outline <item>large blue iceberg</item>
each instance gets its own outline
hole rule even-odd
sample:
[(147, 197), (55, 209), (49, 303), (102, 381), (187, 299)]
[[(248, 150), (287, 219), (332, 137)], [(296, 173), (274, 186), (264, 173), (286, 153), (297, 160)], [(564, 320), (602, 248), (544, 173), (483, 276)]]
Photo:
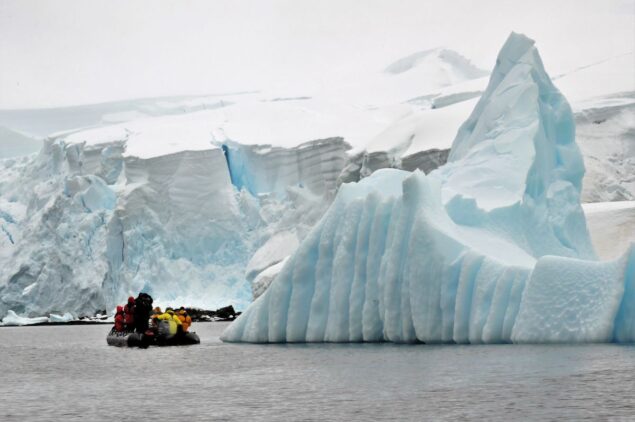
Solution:
[(635, 246), (619, 260), (599, 263), (592, 247), (579, 199), (584, 168), (582, 156), (575, 142), (575, 128), (570, 106), (547, 75), (533, 41), (522, 35), (512, 33), (500, 52), (487, 90), (457, 134), (448, 164), (429, 174), (382, 169), (358, 183), (343, 185), (330, 209), (286, 263), (272, 285), (223, 333), (222, 340), (236, 342), (346, 342), (375, 341), (445, 343), (565, 342), (626, 342), (635, 340)]

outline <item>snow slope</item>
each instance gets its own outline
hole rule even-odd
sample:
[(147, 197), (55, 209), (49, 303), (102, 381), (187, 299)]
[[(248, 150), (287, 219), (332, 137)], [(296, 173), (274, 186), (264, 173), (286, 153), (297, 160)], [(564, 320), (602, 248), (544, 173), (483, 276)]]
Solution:
[(635, 243), (635, 201), (621, 201), (619, 202), (611, 202), (583, 204), (586, 219), (595, 249), (601, 259), (617, 259), (630, 244)]
[[(635, 200), (635, 90), (628, 99), (618, 95), (614, 100), (626, 103), (601, 105), (581, 111), (576, 116), (577, 132), (580, 146), (585, 158), (585, 163), (587, 170), (587, 175), (584, 182), (583, 201), (588, 202), (595, 202)], [(612, 97), (604, 97), (604, 101), (608, 102)]]
[(426, 176), (397, 170), (380, 170), (360, 182), (343, 185), (330, 209), (285, 264), (269, 288), (222, 334), (225, 341), (266, 342), (335, 342), (364, 341), (480, 343), (529, 342), (632, 341), (635, 337), (632, 319), (635, 306), (635, 246), (617, 261), (597, 262), (580, 204), (584, 168), (582, 156), (575, 142), (574, 118), (568, 103), (552, 83), (531, 40), (513, 33), (501, 49), (487, 89), (455, 138), (447, 164)]
[(31, 138), (8, 128), (0, 126), (0, 159), (15, 157), (32, 154), (38, 152), (42, 145), (42, 140)]
[(155, 116), (175, 115), (223, 107), (253, 93), (230, 93), (219, 95), (147, 98), (98, 104), (81, 105), (69, 107), (17, 110), (0, 110), (0, 124), (29, 135), (36, 137), (46, 137), (52, 133), (81, 128), (101, 126)]

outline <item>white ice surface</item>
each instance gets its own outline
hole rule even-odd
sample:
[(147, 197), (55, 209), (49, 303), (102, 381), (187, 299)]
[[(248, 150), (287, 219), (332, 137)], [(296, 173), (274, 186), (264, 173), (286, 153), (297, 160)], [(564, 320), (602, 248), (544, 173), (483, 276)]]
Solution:
[(370, 138), (392, 122), (410, 112), (413, 106), (397, 104), (376, 109), (321, 99), (293, 100), (279, 100), (262, 97), (251, 97), (240, 102), (222, 107), (179, 115), (143, 118), (106, 127), (85, 130), (70, 134), (62, 133), (53, 137), (64, 138), (67, 143), (84, 143), (94, 145), (116, 142), (126, 142), (125, 156), (149, 158), (187, 150), (194, 151), (207, 149), (230, 141), (242, 144), (291, 148), (312, 140), (342, 136), (354, 148), (361, 149)]
[(74, 320), (74, 319), (73, 315), (67, 312), (68, 313), (66, 313), (62, 315), (54, 314), (50, 314), (48, 320), (48, 322), (53, 323), (64, 323), (69, 322)]

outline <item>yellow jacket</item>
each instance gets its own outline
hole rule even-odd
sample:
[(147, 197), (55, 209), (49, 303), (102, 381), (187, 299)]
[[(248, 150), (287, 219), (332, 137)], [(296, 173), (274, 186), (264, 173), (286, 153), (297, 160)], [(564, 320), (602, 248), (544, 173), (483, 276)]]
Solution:
[(168, 320), (168, 321), (172, 320), (178, 324), (176, 325), (181, 325), (182, 323), (178, 316), (175, 314), (171, 312), (166, 312), (164, 313), (159, 315), (156, 317), (160, 320)]

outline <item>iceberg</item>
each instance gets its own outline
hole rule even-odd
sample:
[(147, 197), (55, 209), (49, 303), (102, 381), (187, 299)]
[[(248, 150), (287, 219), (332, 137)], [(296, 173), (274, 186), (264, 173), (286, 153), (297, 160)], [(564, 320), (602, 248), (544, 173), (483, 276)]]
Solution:
[(571, 108), (547, 75), (533, 40), (513, 32), (502, 48), (486, 90), (455, 137), (447, 164), (427, 174), (390, 169), (379, 170), (357, 183), (343, 184), (328, 211), (284, 264), (267, 290), (223, 333), (222, 340), (232, 342), (371, 342), (424, 343), (623, 342), (635, 340), (635, 246), (613, 261), (597, 261), (580, 202), (584, 164), (575, 140), (575, 125)]
[(31, 318), (18, 315), (12, 310), (8, 310), (6, 316), (0, 321), (0, 325), (5, 326), (19, 326), (40, 324), (53, 323), (67, 323), (75, 320), (72, 314), (68, 312), (62, 315), (52, 313), (47, 317), (35, 317)]
[(49, 322), (49, 317), (40, 317), (30, 318), (24, 317), (17, 315), (13, 310), (9, 310), (6, 316), (1, 320), (1, 325), (6, 326), (19, 326), (39, 324), (43, 324)]
[(74, 320), (74, 319), (73, 315), (67, 312), (68, 313), (62, 314), (64, 315), (54, 314), (50, 314), (48, 320), (49, 323), (66, 323)]

